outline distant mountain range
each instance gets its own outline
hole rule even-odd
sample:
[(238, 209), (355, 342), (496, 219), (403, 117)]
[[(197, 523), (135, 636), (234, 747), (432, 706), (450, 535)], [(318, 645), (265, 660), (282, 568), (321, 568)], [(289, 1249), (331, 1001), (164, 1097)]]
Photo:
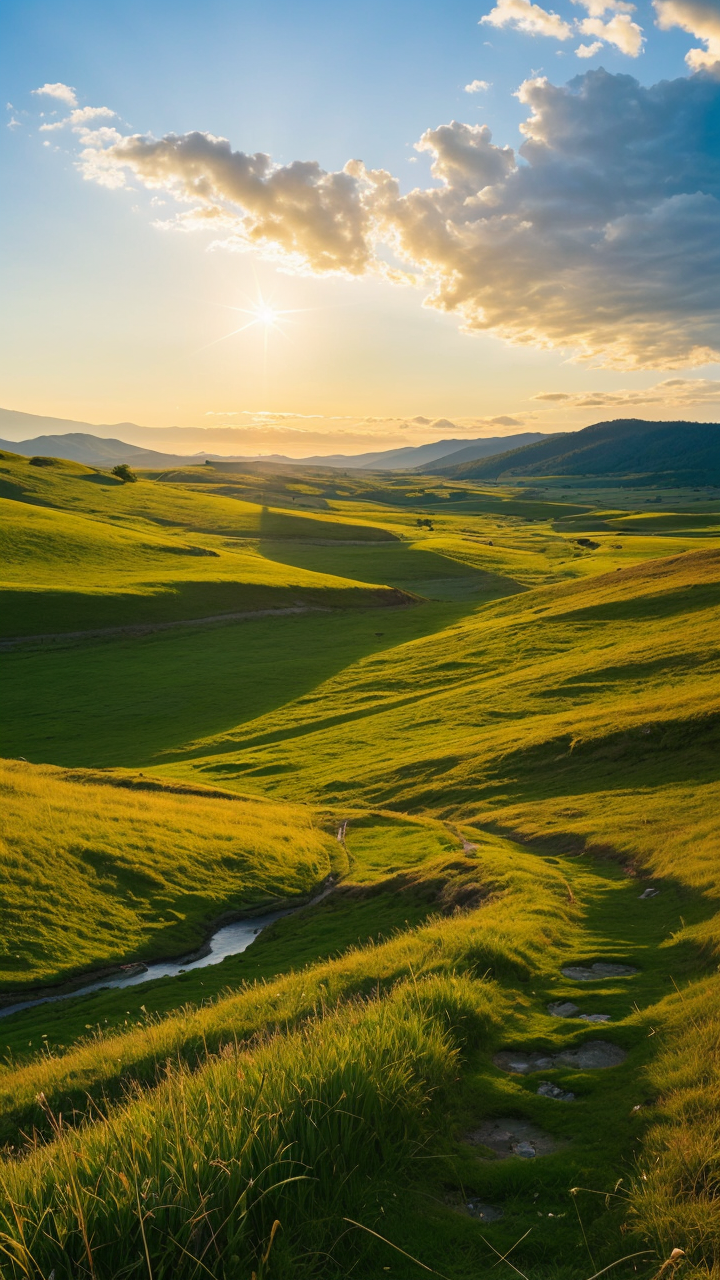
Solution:
[(434, 473), (458, 479), (509, 481), (516, 477), (553, 476), (663, 477), (677, 484), (720, 483), (720, 425), (715, 423), (649, 421), (630, 419), (595, 424), (578, 431), (564, 433), (484, 459), (459, 462), (456, 454), (431, 468)]
[[(545, 438), (541, 433), (522, 433), (511, 436), (475, 439), (446, 439), (428, 444), (352, 455), (315, 455), (298, 459), (279, 454), (265, 455), (225, 455), (203, 451), (192, 455), (170, 454), (127, 443), (121, 439), (94, 435), (92, 424), (37, 416), (0, 408), (0, 428), (18, 430), (49, 427), (50, 432), (17, 442), (0, 439), (0, 448), (26, 456), (41, 455), (53, 456), (101, 468), (126, 463), (141, 469), (150, 469), (203, 464), (207, 460), (332, 467), (347, 469), (398, 470), (432, 467), (459, 457), (464, 461), (493, 455)], [(94, 430), (143, 431), (134, 423), (119, 423), (111, 428), (104, 424)], [(60, 431), (61, 427), (78, 429)]]
[(216, 458), (220, 455), (201, 454), (194, 457), (165, 454), (135, 446), (116, 439), (101, 438), (84, 432), (75, 432), (64, 434), (38, 436), (32, 439), (19, 442), (0, 440), (0, 449), (26, 456), (43, 455), (57, 457), (100, 468), (111, 467), (119, 463), (128, 463), (137, 467), (149, 469), (201, 464), (208, 458)]
[[(466, 479), (508, 481), (521, 476), (655, 476), (669, 478), (680, 484), (720, 483), (720, 425), (711, 423), (671, 422), (625, 419), (598, 423), (580, 430), (550, 435), (537, 432), (471, 440), (450, 438), (423, 445), (351, 455), (315, 455), (298, 459), (278, 454), (261, 456), (212, 454), (204, 452), (188, 455), (165, 453), (94, 434), (90, 424), (43, 418), (0, 409), (0, 429), (45, 424), (85, 429), (53, 432), (17, 442), (0, 440), (0, 449), (30, 456), (42, 453), (105, 469), (124, 462), (139, 469), (161, 469), (215, 462), (223, 468), (232, 464), (330, 467), (347, 470), (408, 471)], [(114, 428), (141, 431), (135, 424), (123, 423)]]

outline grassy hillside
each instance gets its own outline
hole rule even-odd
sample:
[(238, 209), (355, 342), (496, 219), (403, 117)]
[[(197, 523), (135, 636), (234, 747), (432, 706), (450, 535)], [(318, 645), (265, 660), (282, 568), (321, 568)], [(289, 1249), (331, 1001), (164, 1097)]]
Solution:
[(178, 492), (145, 481), (127, 485), (107, 474), (62, 461), (41, 469), (6, 455), (0, 465), (2, 513), (0, 599), (0, 634), (7, 637), (188, 620), (236, 612), (303, 607), (351, 607), (401, 603), (404, 598), (384, 587), (288, 567), (263, 554), (263, 539), (314, 540), (393, 541), (396, 535), (377, 526), (346, 524), (332, 517), (323, 521), (184, 489)]
[(311, 892), (330, 872), (333, 842), (314, 825), (306, 809), (288, 805), (153, 788), (147, 781), (112, 774), (74, 773), (5, 760), (0, 764), (0, 784), (3, 800), (3, 836), (0, 851), (3, 921), (0, 955), (0, 995), (98, 967), (155, 956), (176, 956), (203, 943), (207, 927), (220, 915)]
[[(254, 772), (262, 768), (263, 787), (288, 796), (313, 795), (326, 801), (456, 808), (500, 789), (506, 794), (536, 785), (543, 794), (557, 790), (557, 779), (586, 768), (597, 776), (598, 764), (588, 759), (606, 743), (617, 742), (638, 781), (662, 763), (664, 735), (709, 716), (716, 704), (717, 656), (716, 631), (720, 581), (720, 553), (708, 549), (566, 584), (547, 586), (489, 605), (430, 637), (360, 661), (292, 705), (233, 730), (232, 735), (188, 747), (185, 763), (166, 767), (177, 773), (251, 784)], [(537, 778), (541, 764), (551, 775)]]
[(5, 453), (0, 460), (0, 496), (37, 505), (54, 507), (88, 515), (107, 521), (145, 527), (154, 525), (200, 533), (218, 534), (225, 537), (296, 537), (370, 541), (391, 539), (392, 535), (380, 526), (362, 522), (343, 524), (337, 520), (289, 513), (251, 503), (230, 499), (221, 494), (207, 494), (185, 484), (164, 485), (140, 478), (133, 484), (126, 483), (105, 471), (89, 468), (77, 463), (55, 459), (49, 467), (32, 466), (30, 460)]
[[(309, 889), (332, 867), (341, 881), (327, 900), (273, 923), (247, 951), (211, 968), (29, 1009), (0, 1020), (0, 1141), (0, 1271), (9, 1277), (148, 1277), (286, 1280), (436, 1273), (448, 1280), (477, 1280), (514, 1269), (528, 1280), (586, 1280), (608, 1269), (620, 1280), (676, 1280), (680, 1248), (688, 1257), (677, 1280), (712, 1280), (720, 1260), (714, 1148), (720, 910), (716, 850), (720, 554), (715, 505), (681, 493), (660, 511), (653, 490), (498, 489), (428, 478), (259, 474), (225, 476), (221, 485), (185, 471), (127, 486), (108, 516), (87, 508), (79, 472), (49, 479), (45, 490), (15, 492), (19, 582), (51, 587), (64, 564), (90, 598), (111, 565), (114, 589), (139, 593), (154, 581), (185, 591), (185, 545), (219, 552), (193, 559), (220, 582), (250, 582), (251, 565), (330, 592), (406, 590), (418, 601), (412, 608), (344, 610), (25, 650), (6, 653), (5, 751), (17, 759), (3, 767), (7, 838), (1, 895), (8, 920), (5, 990), (108, 962), (181, 951), (223, 912)], [(221, 534), (210, 520), (264, 505), (313, 533)], [(499, 1158), (489, 1124), (528, 1134), (536, 1156)], [(610, 1042), (613, 1066), (598, 1070), (580, 1054)], [(573, 965), (631, 965), (584, 980)], [(557, 1018), (548, 1006), (570, 1000), (577, 1015)], [(316, 524), (345, 531), (342, 537), (317, 537)]]

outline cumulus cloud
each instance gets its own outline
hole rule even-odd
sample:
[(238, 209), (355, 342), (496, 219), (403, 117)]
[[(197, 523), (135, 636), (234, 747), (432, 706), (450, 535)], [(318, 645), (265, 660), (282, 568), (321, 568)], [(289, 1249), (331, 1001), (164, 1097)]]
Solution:
[(517, 95), (528, 111), (521, 150), (496, 145), (487, 126), (452, 122), (427, 131), (415, 146), (430, 155), (434, 185), (402, 193), (398, 178), (353, 159), (339, 172), (327, 172), (315, 161), (275, 165), (267, 154), (233, 151), (228, 140), (199, 132), (162, 137), (123, 136), (108, 126), (83, 132), (80, 163), (86, 177), (113, 187), (132, 180), (175, 197), (182, 209), (173, 225), (209, 228), (228, 249), (256, 248), (291, 270), (359, 276), (375, 272), (392, 281), (421, 281), (430, 289), (424, 305), (457, 314), (467, 332), (489, 331), (511, 342), (574, 350), (576, 355), (610, 367), (677, 368), (716, 360), (720, 352), (720, 159), (711, 124), (720, 105), (720, 81), (705, 73), (644, 88), (634, 78), (597, 69), (558, 88), (542, 77), (526, 81)]
[(86, 176), (108, 186), (123, 185), (123, 170), (130, 170), (150, 189), (167, 191), (181, 202), (191, 204), (189, 226), (212, 225), (230, 230), (229, 247), (262, 246), (269, 254), (283, 257), (298, 268), (317, 272), (338, 271), (356, 276), (365, 273), (373, 257), (368, 239), (369, 219), (356, 178), (347, 171), (327, 173), (314, 161), (274, 166), (268, 154), (233, 152), (228, 140), (199, 132), (156, 139), (139, 135), (110, 138), (108, 146), (98, 131), (87, 137), (81, 160)]
[[(613, 45), (626, 55), (636, 57), (641, 53), (644, 40), (642, 28), (628, 16), (635, 11), (635, 5), (625, 0), (573, 0), (587, 10), (589, 17), (570, 24), (556, 14), (526, 0), (497, 0), (496, 6), (479, 21), (499, 27), (510, 27), (530, 34), (547, 36), (562, 40), (569, 38), (576, 32), (597, 37), (593, 43), (580, 45), (575, 51), (578, 57), (587, 58), (594, 56), (601, 48), (603, 42)], [(698, 0), (657, 0), (657, 4), (694, 3)], [(717, 0), (699, 0), (700, 4), (717, 4)], [(615, 15), (608, 21), (602, 21), (608, 11)]]
[(644, 39), (641, 27), (631, 19), (627, 13), (616, 13), (609, 21), (605, 22), (600, 17), (589, 17), (581, 21), (579, 25), (581, 32), (585, 35), (593, 35), (608, 43), (615, 45), (622, 53), (635, 58), (641, 53)]
[(528, 0), (499, 0), (494, 8), (480, 19), (480, 24), (488, 24), (499, 28), (508, 26), (529, 34), (547, 36), (562, 40), (572, 37), (572, 27), (558, 15)]
[(79, 108), (74, 110), (66, 117), (58, 121), (45, 123), (40, 126), (40, 132), (56, 131), (65, 127), (71, 127), (76, 132), (82, 133), (91, 122), (99, 118), (114, 118), (117, 113), (106, 107), (89, 107)]
[(693, 70), (715, 67), (720, 61), (720, 0), (653, 0), (657, 16), (657, 25), (665, 30), (675, 27), (681, 28), (703, 42), (705, 47), (690, 50), (686, 56), (686, 61)]
[(61, 82), (55, 83), (47, 83), (31, 92), (35, 95), (40, 95), (52, 97), (62, 102), (69, 108), (77, 108), (77, 97), (75, 89)]
[(637, 406), (660, 405), (664, 407), (720, 404), (720, 380), (675, 378), (664, 380), (647, 389), (592, 392), (582, 393), (544, 392), (533, 396), (534, 401), (557, 403), (569, 408), (632, 408)]
[(487, 91), (490, 87), (490, 83), (484, 80), (476, 79), (464, 86), (465, 93), (472, 94)]

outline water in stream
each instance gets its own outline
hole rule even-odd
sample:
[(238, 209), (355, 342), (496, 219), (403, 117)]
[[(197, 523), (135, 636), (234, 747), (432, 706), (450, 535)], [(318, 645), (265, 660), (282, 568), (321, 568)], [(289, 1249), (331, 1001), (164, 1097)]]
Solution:
[(197, 959), (162, 961), (148, 965), (143, 971), (124, 976), (107, 977), (77, 988), (53, 995), (45, 995), (0, 1008), (0, 1018), (45, 1003), (52, 1003), (89, 994), (103, 989), (128, 987), (165, 977), (174, 977), (183, 972), (205, 967), (219, 963), (227, 957), (243, 953), (262, 930), (281, 917), (291, 913), (294, 907), (253, 918), (246, 918), (221, 927), (210, 939), (208, 944), (209, 950)]

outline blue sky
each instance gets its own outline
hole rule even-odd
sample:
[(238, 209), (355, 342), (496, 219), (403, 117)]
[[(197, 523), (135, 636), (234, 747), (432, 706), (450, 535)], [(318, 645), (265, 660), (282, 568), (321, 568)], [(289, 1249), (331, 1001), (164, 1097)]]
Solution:
[[(665, 31), (649, 2), (621, 19), (643, 28), (643, 52), (633, 58), (603, 39), (595, 56), (579, 59), (573, 50), (596, 39), (574, 29), (583, 21), (606, 23), (627, 7), (615, 0), (600, 20), (587, 13), (593, 1), (539, 6), (574, 34), (563, 39), (520, 31), (513, 15), (482, 23), (492, 4), (367, 3), (357, 7), (327, 3), (77, 4), (24, 2), (3, 5), (2, 76), (10, 105), (0, 159), (11, 200), (4, 201), (3, 405), (12, 409), (106, 423), (131, 419), (155, 427), (211, 428), (219, 421), (254, 433), (247, 448), (286, 448), (292, 422), (300, 452), (323, 441), (350, 450), (430, 437), (435, 419), (447, 418), (472, 435), (517, 430), (516, 422), (545, 431), (630, 412), (621, 400), (614, 412), (597, 412), (581, 398), (638, 394), (669, 382), (679, 387), (635, 403), (634, 416), (718, 418), (717, 315), (701, 294), (716, 267), (711, 248), (717, 189), (716, 90), (713, 70), (692, 71), (684, 59), (691, 49), (707, 50), (720, 19), (716, 0), (665, 0)], [(577, 361), (578, 307), (561, 321), (541, 319), (528, 336), (497, 301), (507, 286), (499, 275), (490, 298), (480, 264), (459, 292), (437, 244), (418, 262), (417, 211), (396, 205), (373, 242), (369, 269), (301, 263), (263, 234), (250, 251), (237, 252), (241, 207), (227, 247), (211, 250), (208, 232), (168, 229), (178, 212), (179, 169), (164, 188), (144, 158), (112, 159), (125, 185), (105, 187), (76, 168), (85, 139), (69, 127), (42, 133), (39, 126), (66, 118), (71, 102), (31, 92), (49, 83), (74, 87), (79, 106), (107, 107), (116, 117), (97, 120), (125, 136), (209, 134), (228, 139), (234, 152), (267, 152), (280, 167), (305, 159), (335, 173), (354, 157), (397, 178), (399, 193), (438, 188), (429, 163), (442, 163), (450, 135), (438, 135), (435, 151), (413, 149), (423, 133), (454, 121), (491, 127), (493, 147), (518, 149), (531, 106), (515, 94), (529, 77), (560, 86), (601, 66), (609, 75), (590, 104), (605, 133), (581, 156), (575, 140), (568, 144), (576, 175), (595, 168), (599, 190), (619, 177), (606, 153), (615, 146), (623, 184), (636, 161), (623, 136), (634, 127), (628, 94), (618, 77), (632, 75), (644, 86), (682, 80), (679, 92), (646, 98), (648, 138), (662, 117), (673, 143), (643, 178), (649, 194), (608, 210), (604, 236), (638, 235), (627, 220), (653, 213), (659, 241), (696, 243), (694, 266), (666, 268), (656, 255), (628, 258), (627, 279), (637, 270), (637, 308), (608, 294), (604, 302), (627, 328), (624, 351), (608, 363), (604, 334), (580, 335), (586, 359)], [(531, 199), (531, 219), (547, 219), (551, 201), (505, 187), (523, 182), (521, 158), (507, 174), (495, 150), (489, 159), (505, 217), (517, 220), (522, 202)], [(480, 260), (495, 264), (489, 222), (478, 239), (459, 207), (456, 192), (436, 211)], [(632, 329), (651, 321), (661, 280), (684, 299), (668, 307), (664, 333), (633, 347)], [(553, 176), (558, 223), (576, 228), (576, 182)], [(267, 302), (283, 316), (218, 342)], [(676, 155), (685, 152), (679, 122), (684, 116), (695, 163), (673, 188)], [(553, 114), (555, 175), (567, 170), (566, 135)], [(378, 274), (377, 262), (392, 262), (417, 282), (399, 285)], [(518, 263), (508, 265), (508, 309), (521, 304)], [(675, 358), (668, 333), (673, 324), (690, 357)], [(549, 288), (537, 277), (532, 307), (541, 311)], [(542, 237), (526, 251), (541, 258), (548, 250)], [(555, 112), (547, 89), (535, 112)], [(476, 133), (458, 143), (488, 150)], [(443, 305), (421, 305), (440, 286)], [(692, 79), (710, 86), (700, 95), (686, 88)], [(469, 94), (464, 87), (478, 79), (489, 86)], [(571, 291), (589, 264), (579, 262)], [(216, 199), (228, 209), (228, 189)]]

